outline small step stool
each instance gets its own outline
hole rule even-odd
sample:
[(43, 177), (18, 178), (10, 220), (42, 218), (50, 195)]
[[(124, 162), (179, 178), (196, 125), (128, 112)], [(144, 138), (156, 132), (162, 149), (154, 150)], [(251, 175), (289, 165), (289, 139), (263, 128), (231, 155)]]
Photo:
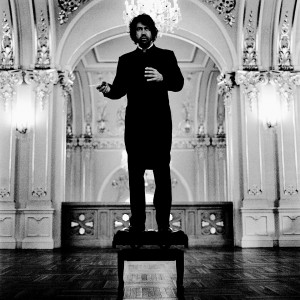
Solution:
[[(184, 289), (183, 285), (184, 267), (184, 253), (183, 249), (177, 248), (171, 248), (171, 246), (183, 246), (188, 249), (188, 236), (182, 231), (178, 231), (164, 234), (154, 231), (147, 231), (139, 233), (134, 233), (123, 231), (118, 231), (114, 236), (112, 245), (114, 249), (118, 246), (130, 246), (131, 248), (120, 249), (118, 253), (118, 268), (119, 290), (119, 294), (124, 292), (124, 261), (176, 261), (177, 281), (177, 295), (183, 295)], [(142, 248), (142, 246), (155, 246), (152, 248)]]

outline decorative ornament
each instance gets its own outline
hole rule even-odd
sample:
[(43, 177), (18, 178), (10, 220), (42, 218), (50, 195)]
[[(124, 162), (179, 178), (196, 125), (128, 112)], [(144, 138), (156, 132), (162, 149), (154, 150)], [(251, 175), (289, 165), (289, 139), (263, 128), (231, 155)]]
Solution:
[(267, 74), (266, 72), (250, 71), (238, 71), (236, 75), (236, 83), (238, 84), (242, 84), (244, 87), (244, 91), (243, 91), (249, 101), (250, 110), (252, 111), (253, 105), (255, 103), (257, 103), (258, 93), (258, 84), (261, 83), (266, 82), (266, 78)]
[(224, 104), (229, 114), (231, 110), (231, 104), (232, 90), (235, 84), (234, 78), (234, 74), (232, 73), (225, 73), (227, 74), (222, 73), (217, 77), (218, 85), (218, 93), (224, 97)]
[(5, 11), (4, 13), (3, 11), (2, 31), (1, 50), (1, 62), (0, 69), (4, 69), (6, 70), (13, 69), (14, 67), (14, 63), (13, 42), (13, 36), (12, 31), (8, 23), (8, 22)]
[(243, 61), (243, 66), (244, 70), (246, 70), (253, 71), (258, 70), (257, 62), (256, 45), (256, 31), (253, 25), (252, 12), (251, 10), (248, 23), (246, 27), (245, 40), (244, 40)]
[(4, 110), (6, 110), (8, 103), (8, 102), (13, 100), (13, 97), (16, 93), (16, 85), (21, 84), (21, 83), (23, 79), (22, 71), (20, 70), (13, 70), (9, 71), (1, 71), (0, 74), (0, 100), (2, 100)]
[(291, 48), (290, 41), (290, 32), (288, 18), (288, 12), (286, 12), (285, 18), (283, 22), (280, 35), (279, 46), (279, 70), (282, 71), (290, 71), (294, 70), (294, 68), (291, 61), (291, 55), (290, 46)]
[(232, 12), (234, 9), (236, 5), (236, 0), (202, 0), (205, 2), (212, 5), (217, 11), (220, 14), (224, 15), (224, 22), (228, 25), (232, 27), (235, 22), (235, 18)]
[(127, 0), (125, 2), (125, 10), (123, 13), (123, 18), (126, 24), (129, 25), (130, 21), (136, 16), (140, 14), (145, 13), (151, 16), (155, 23), (160, 35), (163, 33), (174, 32), (174, 29), (178, 27), (178, 23), (181, 19), (181, 15), (177, 0), (173, 0), (173, 7), (170, 0), (130, 0), (130, 4)]
[(260, 195), (262, 194), (262, 190), (256, 185), (254, 185), (249, 189), (248, 190), (248, 194), (251, 195), (255, 196)]
[(60, 13), (59, 11), (59, 15), (58, 19), (60, 23), (60, 25), (64, 24), (68, 21), (69, 17), (69, 15), (76, 11), (81, 5), (85, 4), (85, 3), (90, 0), (58, 0), (58, 3), (61, 9)]
[(44, 197), (48, 194), (47, 193), (43, 188), (39, 187), (37, 188), (36, 189), (32, 191), (32, 196), (39, 198)]
[(286, 103), (288, 110), (290, 109), (290, 105), (293, 100), (294, 89), (296, 85), (300, 83), (299, 78), (300, 78), (297, 74), (287, 71), (280, 72), (272, 71), (271, 73), (271, 77), (275, 83), (282, 100)]
[(41, 10), (40, 21), (37, 25), (37, 51), (36, 68), (46, 69), (50, 68), (50, 53), (49, 38), (49, 34), (47, 24), (46, 24), (43, 12)]
[(42, 110), (44, 110), (44, 109), (48, 102), (49, 96), (50, 95), (52, 90), (51, 86), (59, 81), (58, 80), (58, 74), (56, 70), (33, 70), (32, 73), (32, 80), (37, 84), (35, 88), (36, 98), (40, 101)]

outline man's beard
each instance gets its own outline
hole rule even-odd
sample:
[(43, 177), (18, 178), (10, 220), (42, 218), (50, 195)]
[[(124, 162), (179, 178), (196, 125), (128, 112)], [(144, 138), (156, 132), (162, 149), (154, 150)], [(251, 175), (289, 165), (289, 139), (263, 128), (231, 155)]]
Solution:
[(145, 49), (149, 47), (151, 44), (152, 40), (145, 36), (141, 36), (138, 40), (138, 43), (140, 47)]

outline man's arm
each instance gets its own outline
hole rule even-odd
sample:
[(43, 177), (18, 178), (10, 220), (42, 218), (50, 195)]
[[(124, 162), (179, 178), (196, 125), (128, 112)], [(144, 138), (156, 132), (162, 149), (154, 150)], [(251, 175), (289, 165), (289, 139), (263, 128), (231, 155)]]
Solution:
[(99, 86), (97, 88), (98, 91), (103, 93), (104, 96), (109, 98), (112, 99), (119, 99), (126, 95), (127, 91), (127, 83), (126, 68), (124, 62), (124, 61), (120, 56), (118, 63), (115, 79), (114, 78), (113, 84), (109, 84), (104, 82)]
[(167, 68), (165, 72), (165, 74), (163, 74), (164, 82), (166, 84), (167, 90), (171, 91), (176, 92), (180, 91), (183, 87), (184, 83), (184, 79), (180, 69), (178, 65), (177, 60), (173, 51), (169, 51), (170, 55), (169, 53), (167, 63)]

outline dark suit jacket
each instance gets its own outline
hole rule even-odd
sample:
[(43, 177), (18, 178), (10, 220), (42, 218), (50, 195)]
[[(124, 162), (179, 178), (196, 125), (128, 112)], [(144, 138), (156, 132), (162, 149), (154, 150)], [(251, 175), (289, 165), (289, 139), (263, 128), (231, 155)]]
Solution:
[[(105, 95), (111, 99), (118, 99), (127, 94), (128, 103), (127, 101), (125, 124), (125, 143), (129, 161), (134, 161), (138, 164), (146, 164), (149, 169), (156, 164), (166, 161), (170, 162), (170, 154), (172, 139), (172, 124), (171, 113), (169, 105), (168, 91), (179, 91), (183, 88), (184, 80), (182, 74), (178, 66), (176, 58), (172, 51), (158, 48), (154, 45), (144, 53), (144, 52), (138, 48), (130, 53), (125, 54), (119, 58), (116, 75), (109, 93)], [(163, 75), (163, 82), (147, 82), (144, 76), (145, 67), (153, 67)]]

